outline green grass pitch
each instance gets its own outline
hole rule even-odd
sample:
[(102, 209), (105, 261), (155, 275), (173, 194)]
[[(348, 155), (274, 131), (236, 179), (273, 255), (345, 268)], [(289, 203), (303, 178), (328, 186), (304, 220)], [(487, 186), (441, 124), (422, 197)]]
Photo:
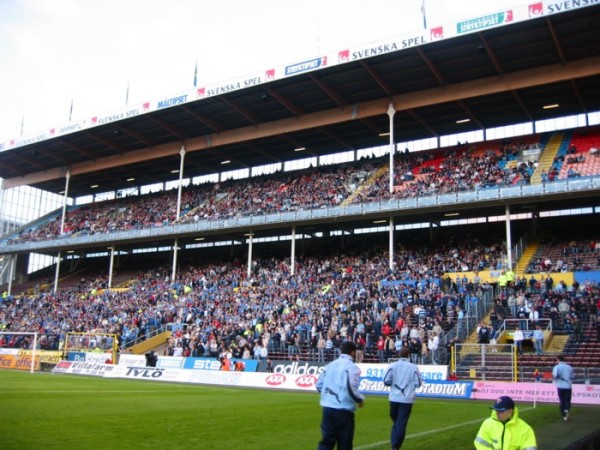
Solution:
[[(303, 450), (316, 448), (319, 440), (321, 411), (317, 393), (271, 391), (131, 380), (107, 379), (44, 373), (31, 373), (0, 370), (0, 443), (2, 449), (86, 449), (219, 449), (236, 448), (270, 450)], [(405, 447), (412, 449), (460, 449), (473, 448), (472, 443), (481, 421), (490, 414), (489, 402), (462, 401), (417, 398), (410, 421)], [(388, 402), (385, 396), (368, 396), (364, 408), (356, 412), (355, 450), (389, 450), (389, 435), (391, 424), (388, 414)], [(521, 404), (522, 416), (536, 429), (559, 422), (556, 405), (538, 404), (534, 410), (531, 404)]]

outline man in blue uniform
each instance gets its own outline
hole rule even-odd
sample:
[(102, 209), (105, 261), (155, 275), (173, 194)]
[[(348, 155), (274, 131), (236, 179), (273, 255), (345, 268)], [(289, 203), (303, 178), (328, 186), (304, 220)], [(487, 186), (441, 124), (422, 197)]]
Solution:
[(316, 387), (320, 394), (320, 404), (323, 408), (321, 427), (322, 437), (318, 447), (319, 450), (329, 450), (334, 449), (337, 443), (337, 450), (351, 450), (353, 446), (353, 440), (355, 424), (354, 419), (354, 414), (357, 405), (362, 408), (364, 401), (364, 397), (358, 390), (360, 369), (353, 361), (356, 349), (355, 344), (349, 340), (342, 343), (340, 357), (328, 364), (321, 373), (317, 382)]
[(384, 375), (383, 381), (386, 386), (390, 386), (390, 392), (389, 396), (390, 406), (390, 416), (393, 422), (391, 433), (391, 446), (392, 450), (396, 450), (400, 449), (405, 438), (407, 426), (416, 394), (416, 390), (422, 383), (418, 367), (409, 361), (409, 349), (406, 347), (402, 347), (399, 353), (400, 359), (389, 366)]

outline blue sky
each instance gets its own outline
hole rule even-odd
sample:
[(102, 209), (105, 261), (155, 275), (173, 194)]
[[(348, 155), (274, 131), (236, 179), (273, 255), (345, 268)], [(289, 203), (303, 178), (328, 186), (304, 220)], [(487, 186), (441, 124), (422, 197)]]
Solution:
[[(234, 0), (208, 1), (184, 0), (0, 0), (0, 54), (3, 60), (0, 75), (0, 143), (18, 137), (23, 126), (24, 135), (67, 123), (73, 102), (73, 121), (124, 107), (129, 85), (129, 103), (137, 103), (192, 89), (194, 70), (197, 61), (199, 83), (213, 83), (345, 48), (377, 41), (423, 28), (420, 0), (305, 0), (298, 2), (279, 0), (257, 0), (253, 2)], [(522, 0), (425, 0), (429, 28), (527, 3)]]

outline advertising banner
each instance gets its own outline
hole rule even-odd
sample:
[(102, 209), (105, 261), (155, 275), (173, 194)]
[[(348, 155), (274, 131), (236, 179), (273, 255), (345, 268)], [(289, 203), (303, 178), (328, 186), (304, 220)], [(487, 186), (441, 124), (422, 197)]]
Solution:
[[(479, 381), (474, 383), (473, 393), (472, 398), (479, 400), (494, 400), (500, 396), (505, 395), (511, 396), (515, 401), (522, 402), (531, 402), (558, 403), (557, 389), (553, 383), (546, 383), (524, 382), (520, 383), (492, 382)], [(588, 384), (573, 384), (572, 389), (572, 403), (577, 404), (600, 404), (600, 386)]]

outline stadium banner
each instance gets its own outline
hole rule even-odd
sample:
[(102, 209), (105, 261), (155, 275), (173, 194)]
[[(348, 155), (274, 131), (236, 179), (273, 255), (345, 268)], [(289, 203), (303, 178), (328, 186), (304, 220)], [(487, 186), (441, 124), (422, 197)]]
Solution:
[[(137, 366), (130, 366), (90, 363), (78, 361), (61, 361), (52, 371), (56, 373), (98, 376), (109, 378), (123, 378), (153, 381), (157, 381), (271, 389), (299, 390), (315, 392), (318, 376), (311, 374), (292, 374), (261, 372), (248, 372), (197, 370)], [(421, 387), (417, 389), (417, 396), (422, 397), (485, 400), (493, 400), (502, 395), (511, 395), (515, 400), (529, 402), (537, 401), (553, 403), (557, 402), (556, 389), (553, 384), (543, 383), (525, 383), (454, 381), (425, 381)], [(600, 405), (600, 385), (573, 384), (573, 403)], [(359, 383), (359, 389), (363, 394), (389, 395), (389, 388), (384, 385), (381, 378), (361, 377)]]
[[(514, 400), (524, 402), (531, 402), (558, 403), (557, 389), (554, 384), (550, 383), (522, 382), (515, 383), (505, 382), (496, 382), (476, 381), (473, 390), (472, 398), (478, 400), (494, 400), (502, 395), (510, 395)], [(598, 405), (600, 404), (600, 385), (584, 384), (572, 384), (572, 403)]]
[[(323, 370), (327, 363), (323, 362), (309, 361), (272, 360), (273, 366), (271, 372), (292, 375), (296, 374), (300, 375), (309, 374), (318, 376)], [(266, 361), (260, 360), (258, 367), (258, 372), (267, 372)]]
[(67, 357), (67, 361), (80, 361), (96, 363), (105, 363), (112, 358), (112, 354), (110, 352), (106, 353), (92, 352), (68, 352)]
[[(215, 358), (203, 357), (186, 357), (181, 368), (191, 370), (201, 370), (220, 371), (221, 364), (219, 360)], [(236, 358), (232, 358), (232, 368), (235, 361), (243, 361), (245, 365), (245, 372), (255, 372), (258, 370), (259, 360)]]
[[(39, 357), (42, 363), (51, 364), (57, 364), (62, 358), (62, 352), (58, 351), (36, 350), (35, 352), (36, 358)], [(18, 352), (18, 356), (27, 356), (31, 357), (32, 353), (32, 350), (22, 349)]]
[[(418, 365), (419, 371), (421, 376), (424, 381), (443, 381), (447, 379), (448, 371), (448, 365)], [(370, 378), (380, 380), (382, 381), (385, 371), (390, 364), (359, 363), (358, 366), (361, 370), (361, 374), (366, 378)]]
[(62, 360), (52, 369), (52, 373), (56, 373), (71, 374), (103, 377), (108, 373), (114, 370), (118, 366), (100, 363), (93, 363), (82, 361), (66, 361)]
[[(137, 355), (126, 353), (120, 353), (118, 360), (118, 366), (145, 366), (146, 362), (145, 355)], [(159, 355), (159, 359), (161, 358)]]
[(39, 131), (16, 138), (0, 144), (0, 150), (6, 150), (24, 146), (98, 126), (116, 122), (150, 112), (213, 97), (297, 75), (351, 62), (408, 49), (434, 42), (495, 28), (588, 7), (592, 7), (599, 4), (600, 0), (570, 0), (550, 1), (546, 0), (513, 6), (507, 9), (468, 19), (446, 24), (437, 24), (430, 28), (411, 31), (396, 37), (344, 49), (339, 49), (330, 53), (263, 70), (222, 82), (207, 85), (177, 93), (169, 97), (147, 101), (135, 106), (130, 106), (111, 112), (72, 122), (43, 131)]
[[(471, 398), (473, 386), (473, 382), (469, 381), (458, 382), (446, 381), (426, 381), (415, 391), (418, 397), (448, 398), (463, 399), (467, 399)], [(377, 378), (361, 377), (359, 384), (359, 391), (364, 394), (373, 394), (388, 395), (390, 391), (389, 387), (384, 385), (383, 380)]]
[[(20, 356), (5, 354), (0, 354), (0, 368), (3, 369), (30, 370), (31, 370), (31, 356)], [(41, 367), (40, 357), (36, 355), (34, 365), (34, 370), (39, 371)]]

